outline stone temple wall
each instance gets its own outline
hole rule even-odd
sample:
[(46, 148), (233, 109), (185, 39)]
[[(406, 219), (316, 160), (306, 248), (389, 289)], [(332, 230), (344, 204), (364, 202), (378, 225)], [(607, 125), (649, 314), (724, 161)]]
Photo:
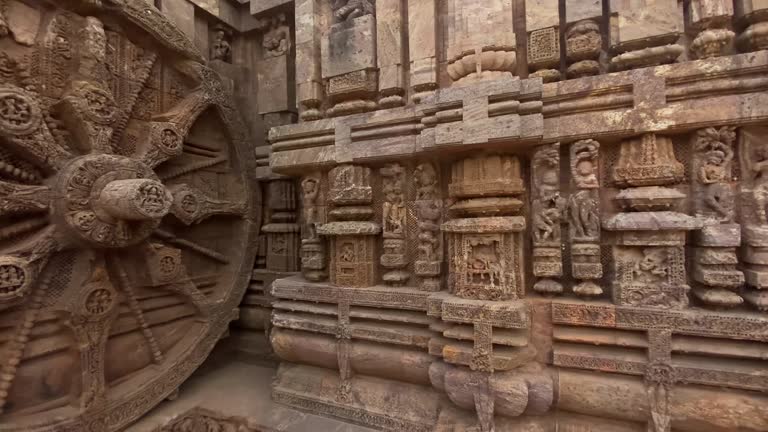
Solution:
[(666, 431), (711, 432), (768, 430), (768, 344), (768, 79), (768, 4), (758, 0), (279, 0), (249, 4), (260, 29), (240, 33), (237, 38), (253, 37), (257, 54), (244, 67), (271, 147), (258, 153), (268, 208), (253, 298), (272, 308), (270, 342), (281, 362), (272, 398), (290, 406), (388, 430), (417, 431)]

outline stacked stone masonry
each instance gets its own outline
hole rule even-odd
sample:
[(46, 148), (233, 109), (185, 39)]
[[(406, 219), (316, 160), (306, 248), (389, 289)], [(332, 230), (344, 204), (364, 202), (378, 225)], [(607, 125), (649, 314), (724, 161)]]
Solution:
[(273, 281), (271, 344), (281, 363), (272, 391), (276, 402), (386, 430), (429, 431), (597, 431), (766, 431), (768, 312), (768, 186), (767, 46), (768, 5), (751, 0), (562, 0), (383, 0), (343, 1), (295, 0), (297, 123), (270, 129), (270, 172), (291, 177), (301, 188), (301, 273)]
[[(119, 431), (176, 391), (237, 316), (234, 333), (267, 334), (280, 364), (271, 395), (279, 403), (381, 429), (402, 431), (753, 432), (768, 430), (768, 136), (768, 3), (755, 0), (185, 0), (71, 1), (0, 0), (0, 431)], [(217, 422), (172, 425), (181, 430)], [(221, 427), (247, 427), (236, 419)]]

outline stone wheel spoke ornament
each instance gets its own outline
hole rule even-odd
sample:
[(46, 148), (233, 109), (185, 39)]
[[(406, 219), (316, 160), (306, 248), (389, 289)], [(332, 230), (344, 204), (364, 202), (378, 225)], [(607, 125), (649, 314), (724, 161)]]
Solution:
[(29, 4), (30, 17), (10, 16), (9, 27), (38, 35), (33, 43), (20, 43), (12, 33), (0, 36), (0, 431), (117, 431), (127, 426), (170, 394), (200, 365), (226, 329), (243, 294), (252, 268), (260, 197), (251, 187), (246, 169), (252, 162), (245, 131), (216, 74), (202, 64), (194, 46), (154, 8), (143, 2), (82, 2), (53, 7), (49, 3)]

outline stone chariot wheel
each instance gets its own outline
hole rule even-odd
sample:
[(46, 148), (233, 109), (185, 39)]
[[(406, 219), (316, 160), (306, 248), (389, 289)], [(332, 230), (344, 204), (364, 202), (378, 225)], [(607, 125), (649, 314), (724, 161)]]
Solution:
[(218, 76), (205, 66), (195, 48), (178, 30), (143, 0), (66, 2), (66, 7), (46, 2), (7, 0), (0, 10), (0, 431), (110, 431), (122, 429), (176, 390), (209, 353), (234, 316), (252, 269), (259, 200), (247, 177), (252, 161), (243, 127), (223, 91)]

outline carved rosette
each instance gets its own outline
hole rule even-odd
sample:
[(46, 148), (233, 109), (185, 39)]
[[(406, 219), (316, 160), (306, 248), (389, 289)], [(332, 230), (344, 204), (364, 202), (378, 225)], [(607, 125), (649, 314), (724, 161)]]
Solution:
[[(8, 336), (0, 346), (0, 422), (2, 431), (120, 431), (177, 389), (208, 354), (230, 321), (242, 296), (253, 259), (252, 223), (259, 224), (248, 203), (255, 198), (243, 174), (251, 162), (243, 127), (215, 79), (185, 36), (153, 7), (141, 2), (90, 5), (94, 16), (84, 17), (47, 3), (24, 2), (24, 16), (10, 14), (10, 28), (32, 27), (38, 39), (1, 41), (12, 49), (2, 57), (14, 68), (3, 68), (0, 89), (0, 144), (3, 169), (0, 173), (0, 326)], [(166, 95), (149, 76), (154, 67), (156, 77), (176, 77), (175, 96)], [(120, 29), (131, 27), (130, 38)], [(41, 351), (33, 346), (53, 347)]]

